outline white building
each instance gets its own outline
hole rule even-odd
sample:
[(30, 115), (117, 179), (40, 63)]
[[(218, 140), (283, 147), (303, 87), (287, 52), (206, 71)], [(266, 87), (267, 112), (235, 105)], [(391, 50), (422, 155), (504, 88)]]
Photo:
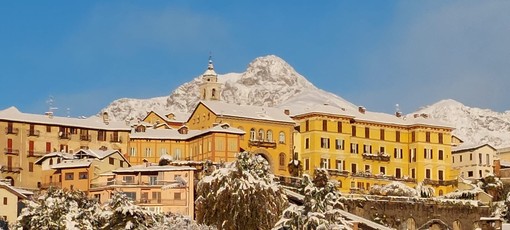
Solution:
[(452, 168), (459, 170), (459, 175), (465, 179), (476, 180), (487, 176), (494, 173), (494, 159), (496, 155), (496, 149), (488, 144), (470, 145), (462, 144), (452, 148)]

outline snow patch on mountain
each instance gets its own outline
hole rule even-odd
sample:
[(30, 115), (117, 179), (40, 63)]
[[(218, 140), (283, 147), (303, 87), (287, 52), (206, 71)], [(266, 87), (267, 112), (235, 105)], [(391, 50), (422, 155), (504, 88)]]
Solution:
[[(270, 106), (270, 107), (277, 106), (293, 107), (308, 103), (326, 103), (344, 108), (347, 107), (356, 108), (354, 105), (340, 97), (333, 94), (317, 88), (304, 77), (295, 71), (295, 69), (282, 59), (273, 55), (257, 58), (248, 65), (246, 72), (241, 73), (229, 73), (218, 76), (218, 81), (222, 83), (222, 100), (229, 103), (245, 105)], [(162, 97), (147, 99), (131, 99), (125, 98), (114, 101), (109, 106), (102, 110), (102, 112), (108, 112), (115, 120), (138, 119), (143, 118), (147, 112), (155, 109), (162, 110), (185, 112), (191, 112), (195, 107), (199, 100), (199, 83), (201, 83), (201, 75), (180, 86), (176, 89), (167, 97)]]
[(497, 147), (510, 146), (510, 112), (507, 111), (502, 113), (493, 111), (488, 109), (473, 108), (451, 99), (440, 101), (432, 105), (425, 107), (414, 113), (423, 113), (428, 114), (434, 118), (450, 124), (456, 127), (452, 134), (456, 135), (468, 144), (483, 144), (487, 143)]

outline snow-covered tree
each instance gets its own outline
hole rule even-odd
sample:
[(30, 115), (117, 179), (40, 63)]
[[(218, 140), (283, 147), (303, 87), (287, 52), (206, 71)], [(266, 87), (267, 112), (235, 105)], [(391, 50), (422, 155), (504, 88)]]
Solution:
[(423, 198), (427, 198), (432, 197), (434, 196), (435, 192), (434, 188), (430, 186), (425, 185), (424, 186), (422, 182), (419, 182), (416, 187), (416, 190), (419, 196)]
[(70, 190), (65, 190), (50, 188), (48, 191), (34, 200), (29, 200), (25, 201), (26, 206), (22, 211), (17, 221), (16, 228), (29, 229), (38, 229), (42, 230), (49, 229), (96, 229), (101, 223), (101, 219), (98, 215), (101, 211), (100, 207), (96, 200), (88, 198), (83, 192)]
[(329, 180), (328, 172), (324, 169), (316, 169), (314, 178), (312, 179), (309, 175), (305, 174), (302, 181), (301, 189), (304, 195), (304, 202), (303, 206), (292, 205), (284, 211), (280, 220), (278, 221), (273, 229), (294, 229), (292, 230), (304, 229), (308, 230), (315, 229), (351, 229), (342, 216), (339, 211), (344, 208), (343, 204), (340, 200), (341, 195), (338, 191), (335, 184)]
[(274, 176), (270, 173), (268, 162), (260, 156), (255, 156), (247, 152), (242, 152), (237, 155), (237, 160), (229, 164), (224, 168), (217, 169), (210, 176), (206, 176), (198, 183), (197, 187), (196, 214), (197, 222), (215, 226), (220, 229), (269, 229), (273, 227), (282, 212), (287, 205), (287, 199), (281, 188), (274, 181)]
[(149, 229), (158, 222), (157, 215), (152, 212), (134, 204), (135, 203), (122, 192), (116, 192), (108, 202), (103, 211), (101, 217), (107, 221), (100, 229)]
[(395, 181), (390, 183), (383, 186), (378, 185), (374, 185), (370, 190), (370, 195), (394, 196), (414, 197), (418, 196), (418, 192), (414, 189), (408, 186), (401, 182)]
[(504, 187), (503, 183), (499, 178), (492, 174), (487, 175), (487, 176), (482, 178), (478, 181), (477, 186), (484, 190), (488, 194), (492, 195), (494, 200), (500, 200), (505, 198), (504, 195)]
[(188, 217), (177, 214), (169, 213), (170, 214), (160, 215), (158, 217), (159, 221), (150, 229), (157, 230), (172, 230), (176, 229), (183, 230), (215, 230), (216, 228), (205, 225), (201, 225), (196, 223), (195, 221)]

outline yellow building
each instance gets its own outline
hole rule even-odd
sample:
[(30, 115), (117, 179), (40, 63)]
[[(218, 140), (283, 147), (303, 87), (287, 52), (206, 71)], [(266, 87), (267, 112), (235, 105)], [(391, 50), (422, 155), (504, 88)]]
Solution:
[(128, 167), (131, 165), (124, 156), (117, 150), (89, 150), (80, 150), (72, 155), (59, 153), (51, 153), (44, 156), (37, 161), (36, 164), (41, 166), (43, 170), (40, 176), (42, 181), (40, 185), (40, 189), (46, 189), (51, 186), (54, 187), (79, 190), (88, 193), (91, 183), (94, 183), (99, 178), (102, 173), (115, 169)]
[(103, 117), (92, 117), (84, 119), (52, 116), (54, 115), (50, 112), (44, 115), (22, 113), (14, 107), (0, 111), (0, 128), (4, 133), (0, 138), (0, 150), (3, 150), (3, 154), (0, 154), (0, 178), (11, 179), (16, 186), (35, 190), (40, 182), (41, 168), (34, 165), (35, 161), (40, 157), (51, 152), (66, 152), (71, 153), (80, 149), (113, 149), (122, 152), (127, 151), (127, 145), (128, 135), (131, 129), (125, 122), (114, 122), (109, 120), (107, 114), (103, 114)]
[(19, 205), (22, 200), (29, 198), (34, 194), (31, 192), (16, 188), (5, 182), (0, 182), (0, 217), (7, 221), (10, 225), (11, 224), (15, 223), (19, 213), (21, 207)]
[(106, 202), (114, 192), (123, 192), (140, 206), (159, 213), (165, 213), (169, 212), (182, 214), (194, 218), (194, 172), (195, 168), (183, 166), (156, 166), (148, 163), (127, 168), (121, 168), (114, 170), (110, 173), (104, 173), (99, 180), (91, 185), (90, 195), (96, 197), (102, 203)]
[(158, 163), (161, 156), (167, 155), (171, 156), (173, 160), (182, 160), (201, 161), (210, 160), (214, 162), (224, 162), (233, 160), (240, 149), (240, 138), (246, 133), (239, 129), (231, 127), (227, 124), (219, 124), (203, 130), (195, 130), (189, 129), (185, 126), (178, 129), (155, 129), (151, 128), (131, 133), (130, 136), (128, 160), (133, 164), (139, 164), (146, 162)]
[(241, 151), (249, 151), (262, 156), (268, 161), (274, 174), (279, 175), (289, 175), (287, 166), (293, 155), (293, 141), (292, 137), (295, 123), (285, 112), (283, 109), (267, 107), (230, 104), (219, 101), (201, 101), (197, 106), (188, 120), (187, 125), (191, 129), (197, 129), (204, 130), (214, 126), (215, 124), (226, 123), (230, 125), (246, 132), (246, 137), (241, 135), (240, 145)]
[(434, 186), (438, 195), (452, 191), (456, 182), (457, 172), (451, 169), (451, 127), (429, 118), (425, 115), (420, 115), (404, 118), (400, 114), (394, 115), (370, 112), (361, 107), (357, 110), (339, 108), (327, 105), (316, 105), (312, 107), (302, 108), (291, 111), (292, 117), (299, 125), (299, 134), (301, 145), (296, 147), (304, 166), (304, 173), (313, 174), (315, 168), (327, 168), (332, 176), (340, 182), (342, 192), (367, 192), (373, 184), (383, 185), (395, 180), (414, 186), (419, 182)]

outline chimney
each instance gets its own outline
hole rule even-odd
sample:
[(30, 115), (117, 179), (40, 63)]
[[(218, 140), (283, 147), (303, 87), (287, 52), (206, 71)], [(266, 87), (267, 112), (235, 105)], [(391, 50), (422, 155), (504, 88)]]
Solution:
[(290, 115), (290, 110), (289, 109), (285, 109), (284, 112), (285, 115)]
[(399, 111), (398, 111), (395, 113), (396, 117), (400, 117), (398, 118), (402, 117), (402, 113)]
[(107, 126), (109, 123), (109, 117), (107, 112), (103, 112), (102, 117), (103, 121)]
[(413, 117), (415, 118), (419, 117), (419, 114), (414, 114)]
[(363, 114), (365, 114), (366, 110), (366, 108), (362, 106), (359, 106), (358, 109), (359, 112)]

